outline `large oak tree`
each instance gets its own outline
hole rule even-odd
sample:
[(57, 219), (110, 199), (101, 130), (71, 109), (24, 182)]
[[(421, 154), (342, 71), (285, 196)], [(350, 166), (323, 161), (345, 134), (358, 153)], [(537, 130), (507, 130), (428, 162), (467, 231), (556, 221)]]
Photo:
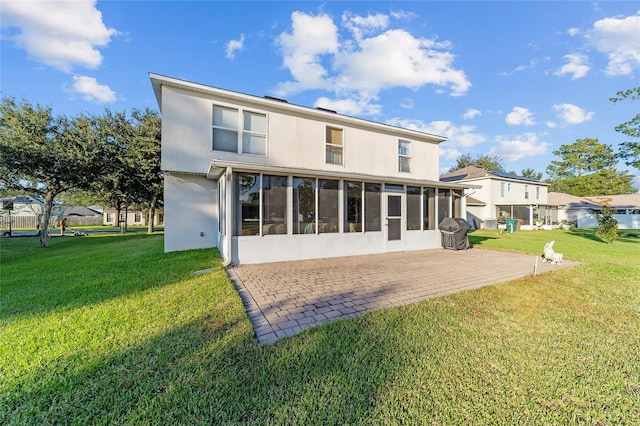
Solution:
[(59, 195), (71, 189), (87, 189), (101, 177), (108, 165), (108, 141), (100, 139), (96, 130), (96, 121), (93, 117), (81, 115), (71, 118), (53, 115), (51, 107), (32, 106), (26, 100), (20, 101), (7, 97), (0, 102), (0, 182), (4, 188), (40, 196), (43, 201), (43, 211), (39, 220), (40, 228), (40, 244), (47, 248), (49, 237), (48, 229), (55, 198)]

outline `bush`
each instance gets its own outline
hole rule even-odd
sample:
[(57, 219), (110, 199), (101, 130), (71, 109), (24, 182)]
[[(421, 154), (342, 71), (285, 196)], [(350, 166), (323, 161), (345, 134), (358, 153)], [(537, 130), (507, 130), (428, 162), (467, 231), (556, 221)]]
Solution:
[(595, 213), (596, 218), (598, 222), (598, 226), (597, 235), (601, 237), (607, 244), (612, 244), (618, 235), (618, 222), (613, 216), (610, 209), (604, 206), (601, 213)]

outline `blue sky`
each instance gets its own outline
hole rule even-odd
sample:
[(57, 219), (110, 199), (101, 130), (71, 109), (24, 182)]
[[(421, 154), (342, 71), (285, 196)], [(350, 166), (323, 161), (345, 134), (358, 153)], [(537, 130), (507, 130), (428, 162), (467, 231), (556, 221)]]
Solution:
[(55, 114), (102, 113), (105, 108), (117, 111), (148, 107), (158, 109), (147, 73), (151, 72), (259, 96), (268, 95), (286, 98), (289, 102), (311, 107), (320, 106), (365, 119), (416, 129), (449, 137), (441, 146), (441, 173), (450, 167), (461, 154), (501, 156), (506, 169), (518, 172), (528, 167), (543, 172), (555, 157), (553, 151), (580, 138), (596, 138), (615, 147), (627, 139), (613, 128), (638, 114), (638, 102), (610, 103), (616, 92), (640, 85), (640, 2), (475, 1), (471, 2), (299, 1), (214, 2), (210, 1), (1, 1), (1, 34), (1, 95), (27, 99), (31, 104), (52, 105)]

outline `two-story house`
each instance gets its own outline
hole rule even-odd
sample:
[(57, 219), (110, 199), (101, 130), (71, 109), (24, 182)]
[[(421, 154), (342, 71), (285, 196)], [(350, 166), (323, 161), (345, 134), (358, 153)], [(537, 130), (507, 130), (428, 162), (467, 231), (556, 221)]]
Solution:
[(439, 181), (439, 144), (446, 138), (421, 132), (346, 116), (325, 109), (304, 107), (271, 97), (257, 97), (155, 74), (149, 74), (162, 115), (162, 169), (165, 174), (165, 251), (217, 247), (226, 261), (238, 264), (341, 256), (434, 248), (440, 247), (439, 221), (446, 216), (460, 217), (466, 214), (463, 192), (469, 185)]
[(513, 174), (500, 171), (486, 170), (472, 165), (442, 175), (440, 179), (443, 182), (456, 182), (476, 185), (481, 187), (470, 193), (467, 202), (467, 220), (476, 227), (495, 228), (499, 222), (509, 218), (518, 220), (523, 229), (533, 229), (537, 224), (544, 225), (550, 225), (556, 216), (553, 211), (556, 207), (549, 205), (548, 200), (548, 188), (549, 184)]

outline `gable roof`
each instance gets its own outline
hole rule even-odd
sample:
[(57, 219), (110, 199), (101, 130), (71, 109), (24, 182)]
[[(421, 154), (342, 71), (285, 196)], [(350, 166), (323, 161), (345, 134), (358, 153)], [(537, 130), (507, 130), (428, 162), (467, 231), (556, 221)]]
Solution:
[(440, 177), (441, 181), (445, 182), (464, 181), (481, 179), (486, 178), (492, 178), (505, 180), (529, 182), (544, 185), (549, 185), (548, 183), (506, 172), (494, 170), (489, 170), (471, 165), (445, 174)]
[(565, 208), (577, 209), (582, 208), (599, 208), (606, 206), (613, 208), (640, 208), (640, 194), (630, 194), (610, 195), (596, 196), (580, 197), (569, 194), (557, 192), (548, 192), (548, 199), (550, 203), (565, 206)]
[(388, 133), (413, 140), (438, 144), (447, 140), (446, 137), (428, 133), (417, 129), (399, 127), (394, 125), (367, 120), (336, 113), (335, 111), (317, 107), (313, 108), (291, 103), (285, 100), (269, 96), (261, 97), (202, 84), (154, 73), (149, 73), (150, 78), (157, 102), (162, 111), (163, 106), (162, 101), (162, 86), (203, 94), (236, 103), (252, 105), (262, 108), (274, 110), (284, 114), (297, 115), (303, 114), (308, 117), (326, 122), (334, 122), (342, 125), (362, 128), (383, 133)]

